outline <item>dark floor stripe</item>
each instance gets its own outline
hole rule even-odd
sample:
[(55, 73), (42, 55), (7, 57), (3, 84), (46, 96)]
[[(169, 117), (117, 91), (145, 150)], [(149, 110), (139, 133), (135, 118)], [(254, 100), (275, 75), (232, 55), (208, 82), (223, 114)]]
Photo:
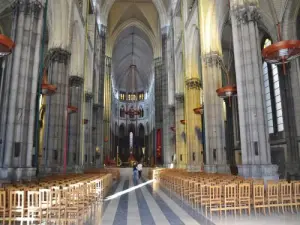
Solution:
[(135, 193), (136, 193), (137, 200), (139, 211), (141, 222), (142, 225), (155, 225), (155, 223), (152, 215), (149, 209), (148, 205), (142, 192), (140, 189), (136, 189)]
[[(108, 196), (115, 194), (116, 191), (119, 184), (120, 184), (120, 180), (116, 181), (118, 182), (114, 182), (111, 188), (108, 193)], [(111, 200), (107, 201), (105, 201), (103, 205), (103, 216), (105, 212), (105, 211), (107, 208)], [(106, 197), (105, 195), (104, 197)]]
[[(128, 206), (128, 193), (123, 195), (122, 195), (119, 200), (119, 203), (114, 220), (113, 225), (127, 225)], [(129, 180), (124, 181), (123, 190), (125, 190), (129, 188)]]
[[(187, 212), (188, 214), (202, 225), (217, 225), (210, 220), (200, 213), (199, 213), (196, 211), (190, 206), (185, 203), (182, 202), (177, 196), (173, 195), (172, 198), (173, 201), (179, 206)], [(160, 190), (163, 191), (168, 197), (168, 191), (164, 188), (160, 186)]]
[[(146, 187), (156, 202), (157, 204), (160, 208), (163, 213), (171, 225), (185, 225), (180, 219), (169, 206), (165, 203), (163, 199), (153, 191), (152, 185), (147, 185)], [(143, 179), (143, 182), (147, 181)]]

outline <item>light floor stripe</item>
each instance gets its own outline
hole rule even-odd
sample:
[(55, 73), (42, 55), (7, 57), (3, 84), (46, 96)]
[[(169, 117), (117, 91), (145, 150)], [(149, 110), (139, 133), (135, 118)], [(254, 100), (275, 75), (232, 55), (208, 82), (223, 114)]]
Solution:
[[(103, 216), (101, 225), (112, 225), (114, 220), (119, 203), (120, 198), (116, 198), (116, 199), (111, 200), (105, 211), (104, 215)], [(119, 192), (123, 190), (123, 188), (125, 180), (121, 178), (122, 179), (119, 184), (115, 192)]]
[(158, 205), (147, 189), (147, 187), (142, 187), (141, 190), (142, 193), (145, 198), (146, 201), (150, 211), (156, 224), (159, 225), (168, 225), (170, 224)]
[[(129, 191), (128, 202), (128, 207), (127, 224), (130, 225), (132, 224), (137, 225), (141, 225), (141, 220), (139, 212), (138, 204), (136, 196), (136, 192), (134, 191), (130, 192)], [(130, 185), (128, 186), (132, 187), (133, 186), (133, 182), (132, 179), (129, 179)]]
[(181, 220), (186, 224), (191, 225), (198, 225), (201, 223), (199, 223), (189, 215), (181, 208), (170, 198), (163, 192), (161, 190), (157, 190), (156, 192), (164, 201), (174, 212), (180, 219)]

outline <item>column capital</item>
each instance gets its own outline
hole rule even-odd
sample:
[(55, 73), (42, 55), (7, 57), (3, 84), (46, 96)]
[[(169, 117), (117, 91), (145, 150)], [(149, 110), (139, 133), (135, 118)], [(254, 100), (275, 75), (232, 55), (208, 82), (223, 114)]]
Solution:
[(78, 87), (82, 85), (84, 80), (82, 77), (78, 76), (72, 76), (72, 74), (69, 78), (69, 86), (74, 87), (72, 86)]
[(186, 79), (185, 83), (188, 90), (194, 89), (199, 90), (200, 90), (201, 86), (201, 83), (199, 78), (191, 78), (187, 80)]
[(89, 92), (86, 92), (85, 95), (85, 102), (90, 102), (88, 101), (92, 100), (93, 96), (93, 93)]
[(41, 10), (43, 7), (43, 5), (40, 0), (36, 0), (32, 2), (28, 1), (23, 1), (17, 0), (13, 2), (11, 6), (12, 10), (16, 13), (19, 12), (23, 12), (27, 15), (34, 13), (35, 18), (37, 19)]
[(176, 93), (175, 96), (176, 101), (181, 102), (181, 103), (184, 102), (184, 93)]
[(46, 57), (46, 63), (44, 64), (47, 64), (47, 61), (58, 61), (60, 63), (67, 63), (67, 61), (70, 57), (70, 52), (60, 48), (52, 48), (50, 49), (49, 49), (47, 54)]
[(98, 104), (100, 103), (96, 104), (93, 104), (93, 108), (98, 109), (103, 109), (104, 108), (103, 104)]
[(105, 25), (101, 24), (100, 31), (100, 36), (101, 38), (105, 38), (106, 36), (107, 31), (107, 27)]
[(210, 51), (212, 52), (207, 53), (202, 56), (202, 59), (205, 65), (205, 66), (209, 67), (218, 66), (220, 65), (222, 61), (222, 57), (220, 56), (219, 52), (215, 51)]
[(170, 104), (169, 103), (168, 108), (170, 111), (174, 111), (175, 109), (175, 105), (174, 104)]
[(169, 27), (168, 25), (161, 28), (161, 34), (164, 35), (168, 35), (170, 25)]
[(251, 4), (236, 5), (232, 5), (231, 7), (231, 11), (232, 15), (236, 17), (236, 18), (239, 23), (248, 23), (251, 21), (259, 21), (261, 17), (258, 7), (256, 3), (249, 3)]

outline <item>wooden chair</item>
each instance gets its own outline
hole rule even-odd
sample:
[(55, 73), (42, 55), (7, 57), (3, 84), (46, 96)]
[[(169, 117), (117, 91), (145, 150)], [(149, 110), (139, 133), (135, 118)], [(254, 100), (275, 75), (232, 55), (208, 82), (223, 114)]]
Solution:
[(11, 190), (10, 192), (9, 190), (9, 215), (8, 219), (9, 225), (13, 224), (11, 223), (13, 222), (15, 223), (16, 221), (20, 222), (21, 225), (23, 225), (25, 220), (25, 195), (24, 191)]
[(264, 188), (264, 184), (254, 184), (253, 187), (253, 205), (255, 214), (256, 214), (256, 210), (262, 208), (265, 215), (266, 215), (266, 212), (265, 207), (266, 209), (265, 201)]
[[(219, 185), (212, 185), (214, 186), (210, 186), (210, 191), (209, 206), (210, 214), (215, 211), (219, 211), (220, 215), (221, 213), (222, 203), (221, 186)], [(207, 209), (206, 211), (206, 216), (207, 214)]]
[(279, 213), (279, 194), (278, 183), (269, 182), (267, 185), (267, 201), (269, 212), (270, 215), (271, 213), (271, 207), (276, 207)]
[(2, 224), (5, 224), (5, 220), (7, 216), (6, 200), (6, 192), (5, 190), (1, 188), (0, 191), (0, 222), (1, 220)]
[(236, 215), (237, 203), (238, 198), (237, 197), (237, 184), (233, 184), (235, 183), (231, 184), (225, 185), (224, 190), (225, 188), (224, 202), (224, 206), (225, 214), (226, 216), (227, 211), (232, 210), (234, 210), (235, 215)]
[(250, 215), (251, 211), (251, 185), (248, 183), (243, 183), (239, 184), (238, 204), (237, 208), (238, 208), (240, 212), (240, 216), (242, 213), (242, 209), (244, 209), (248, 210), (248, 214)]
[(291, 212), (293, 212), (293, 206), (292, 201), (293, 203), (292, 196), (292, 184), (290, 183), (284, 182), (280, 184), (280, 203), (282, 210), (283, 214), (285, 211), (285, 206), (290, 207)]
[(39, 198), (40, 193), (38, 192), (40, 191), (28, 191), (27, 194), (27, 219), (26, 217), (27, 223), (28, 225), (30, 224), (34, 224), (35, 222), (39, 222), (40, 225), (42, 221), (41, 208)]

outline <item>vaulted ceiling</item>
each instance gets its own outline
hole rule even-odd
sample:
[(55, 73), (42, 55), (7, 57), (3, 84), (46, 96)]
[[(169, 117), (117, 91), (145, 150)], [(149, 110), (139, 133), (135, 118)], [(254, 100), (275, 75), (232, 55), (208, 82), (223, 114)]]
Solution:
[[(131, 92), (134, 88), (137, 91), (146, 91), (153, 77), (153, 71), (152, 67), (153, 63), (153, 59), (157, 56), (154, 50), (154, 45), (160, 46), (160, 16), (158, 12), (157, 7), (153, 2), (153, 0), (116, 0), (112, 6), (108, 18), (108, 38), (111, 45), (112, 61), (112, 76), (114, 85), (118, 90)], [(128, 72), (131, 64), (136, 64), (136, 69), (134, 75)], [(163, 7), (167, 6), (168, 1), (164, 1)]]

